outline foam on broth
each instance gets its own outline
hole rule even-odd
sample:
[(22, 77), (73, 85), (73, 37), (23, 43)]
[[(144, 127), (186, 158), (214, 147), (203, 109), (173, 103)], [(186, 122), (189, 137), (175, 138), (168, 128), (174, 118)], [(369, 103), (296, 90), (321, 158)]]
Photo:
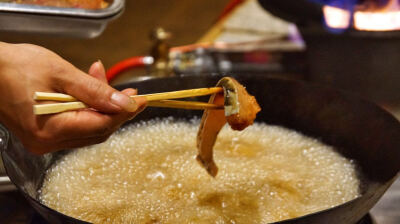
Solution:
[(219, 173), (214, 179), (194, 160), (197, 153), (195, 141), (199, 123), (198, 119), (187, 122), (167, 118), (149, 121), (125, 127), (115, 134), (106, 142), (98, 145), (82, 148), (68, 154), (48, 170), (40, 195), (40, 201), (46, 205), (65, 214), (83, 220), (95, 223), (111, 222), (116, 223), (267, 223), (295, 217), (332, 207), (355, 198), (359, 195), (359, 182), (357, 178), (354, 164), (334, 151), (332, 147), (289, 129), (257, 123), (240, 132), (232, 130), (226, 125), (219, 135), (214, 150), (216, 163), (219, 167)]

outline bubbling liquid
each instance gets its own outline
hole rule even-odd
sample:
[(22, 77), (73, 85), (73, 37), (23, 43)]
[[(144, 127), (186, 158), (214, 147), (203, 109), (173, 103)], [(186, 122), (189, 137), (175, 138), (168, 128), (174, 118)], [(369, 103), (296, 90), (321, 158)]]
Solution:
[(195, 160), (197, 152), (195, 141), (199, 122), (198, 118), (188, 122), (168, 118), (149, 121), (124, 127), (104, 143), (75, 150), (56, 162), (47, 172), (46, 177), (40, 192), (40, 202), (64, 214), (83, 220), (95, 223), (268, 223), (304, 215), (335, 206), (356, 198), (359, 194), (359, 182), (357, 178), (354, 164), (334, 151), (332, 147), (325, 145), (318, 141), (286, 128), (258, 123), (240, 132), (231, 130), (228, 126), (224, 127), (218, 137), (214, 150), (216, 162), (219, 166), (219, 174), (213, 179)]

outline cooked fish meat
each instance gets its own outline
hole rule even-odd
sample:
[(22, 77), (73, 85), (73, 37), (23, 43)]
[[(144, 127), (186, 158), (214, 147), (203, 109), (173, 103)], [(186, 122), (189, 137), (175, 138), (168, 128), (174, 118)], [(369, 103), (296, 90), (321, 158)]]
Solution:
[(199, 153), (196, 158), (211, 176), (215, 177), (218, 172), (218, 168), (215, 163), (213, 157), (213, 147), (216, 141), (218, 134), (227, 121), (233, 130), (242, 130), (253, 123), (256, 117), (256, 115), (261, 109), (254, 96), (250, 95), (242, 85), (232, 77), (223, 77), (216, 85), (223, 87), (224, 91), (223, 93), (219, 93), (213, 94), (210, 98), (209, 103), (220, 105), (224, 105), (224, 110), (205, 110), (203, 114), (197, 137), (197, 146)]
[[(227, 121), (223, 110), (205, 110), (201, 121), (197, 137), (197, 146), (199, 153), (196, 158), (200, 163), (207, 171), (210, 175), (214, 177), (217, 175), (218, 169), (213, 159), (213, 147), (219, 132)], [(219, 105), (224, 105), (224, 93), (217, 93), (210, 97), (209, 102)]]

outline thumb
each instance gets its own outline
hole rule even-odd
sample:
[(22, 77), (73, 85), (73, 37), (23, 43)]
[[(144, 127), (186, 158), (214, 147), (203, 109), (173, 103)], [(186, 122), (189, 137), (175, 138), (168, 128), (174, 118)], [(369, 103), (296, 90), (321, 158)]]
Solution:
[(75, 97), (89, 106), (99, 111), (107, 113), (117, 113), (125, 111), (128, 112), (135, 112), (139, 107), (135, 100), (111, 87), (106, 83), (77, 70), (79, 71), (72, 75), (66, 75), (60, 84), (64, 92)]

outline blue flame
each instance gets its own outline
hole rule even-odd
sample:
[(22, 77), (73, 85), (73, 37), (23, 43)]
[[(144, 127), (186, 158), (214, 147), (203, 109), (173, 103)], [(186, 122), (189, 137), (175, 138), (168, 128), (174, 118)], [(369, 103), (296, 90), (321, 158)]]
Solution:
[[(389, 2), (391, 0), (309, 0), (309, 1), (317, 3), (324, 5), (329, 5), (334, 7), (338, 7), (344, 9), (354, 8), (354, 6), (358, 4), (360, 5), (364, 4), (368, 2), (372, 3), (376, 6), (378, 7), (382, 7), (386, 6)], [(398, 1), (400, 0), (396, 0)]]
[[(355, 0), (309, 0), (309, 1), (317, 3), (324, 5), (327, 5), (344, 9), (349, 10), (349, 9), (353, 9), (355, 4), (356, 4), (361, 1)], [(384, 0), (386, 1), (388, 0)]]

